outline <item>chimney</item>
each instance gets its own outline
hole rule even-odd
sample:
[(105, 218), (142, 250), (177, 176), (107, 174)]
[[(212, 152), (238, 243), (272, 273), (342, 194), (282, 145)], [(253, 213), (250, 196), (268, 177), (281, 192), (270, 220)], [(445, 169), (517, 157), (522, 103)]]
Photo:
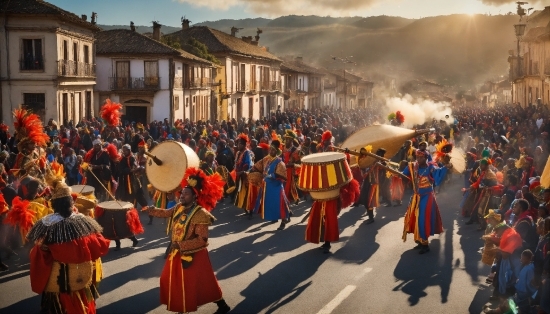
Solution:
[(87, 15), (83, 14), (82, 13), (81, 18), (82, 20), (86, 21), (87, 19)]
[(96, 12), (92, 12), (91, 19), (91, 24), (95, 25), (96, 23), (97, 14)]
[(136, 29), (135, 28), (134, 22), (132, 20), (130, 24), (131, 31), (135, 32)]
[(231, 26), (231, 36), (236, 37), (236, 33), (237, 33), (243, 28), (238, 28), (233, 26), (232, 28)]
[(160, 39), (161, 31), (160, 33), (161, 26), (162, 25), (155, 21), (153, 21), (153, 39), (160, 41)]
[(183, 30), (189, 29), (190, 21), (191, 20), (186, 19), (185, 15), (184, 17), (181, 18), (182, 31)]
[(259, 42), (261, 32), (262, 33), (264, 32), (259, 28), (257, 28), (257, 35), (255, 37), (255, 41), (258, 42)]

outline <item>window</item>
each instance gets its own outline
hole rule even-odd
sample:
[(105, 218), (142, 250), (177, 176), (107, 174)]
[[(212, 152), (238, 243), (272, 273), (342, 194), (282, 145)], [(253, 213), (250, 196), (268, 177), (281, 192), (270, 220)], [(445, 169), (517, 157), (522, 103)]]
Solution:
[(44, 120), (45, 116), (45, 94), (43, 93), (24, 93), (23, 96), (23, 104), (24, 108), (38, 115)]
[(92, 118), (92, 92), (90, 91), (86, 91), (86, 98), (85, 102), (86, 110), (85, 110), (87, 118), (90, 119)]
[(90, 63), (89, 56), (89, 47), (88, 45), (84, 45), (84, 63)]
[(61, 121), (63, 121), (63, 124), (66, 125), (68, 124), (69, 112), (69, 108), (68, 93), (63, 93), (62, 96), (62, 117)]
[(78, 62), (78, 45), (77, 43), (73, 43), (73, 61)]
[(179, 96), (175, 96), (174, 99), (174, 108), (175, 110), (179, 110)]
[(42, 39), (22, 39), (22, 53), (20, 65), (20, 70), (44, 70), (43, 60), (42, 53)]
[(144, 76), (145, 85), (148, 86), (158, 86), (159, 82), (158, 71), (158, 62), (156, 61), (144, 61)]

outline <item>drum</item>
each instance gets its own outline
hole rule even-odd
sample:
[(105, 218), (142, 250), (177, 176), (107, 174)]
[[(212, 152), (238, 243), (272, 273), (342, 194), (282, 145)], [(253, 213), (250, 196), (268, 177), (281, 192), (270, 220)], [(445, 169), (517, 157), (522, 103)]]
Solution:
[(60, 293), (60, 278), (64, 278), (63, 285), (70, 287), (71, 293), (88, 287), (92, 284), (93, 269), (93, 265), (92, 261), (88, 261), (78, 264), (69, 263), (67, 264), (62, 264), (57, 261), (53, 261), (49, 278), (45, 288), (46, 292)]
[(178, 188), (185, 175), (185, 171), (190, 167), (199, 167), (200, 161), (196, 153), (188, 145), (173, 141), (164, 141), (151, 150), (149, 155), (153, 155), (162, 162), (159, 164), (155, 163), (152, 158), (147, 158), (146, 169), (146, 174), (149, 181), (156, 189), (162, 192), (171, 192)]
[(346, 161), (346, 157), (343, 153), (333, 152), (326, 152), (308, 155), (302, 158), (301, 163), (301, 169), (298, 182), (298, 186), (301, 190), (309, 192), (313, 199), (322, 200), (332, 199), (338, 197), (340, 188), (350, 182), (353, 177), (349, 166)]
[(128, 238), (138, 233), (143, 232), (143, 229), (139, 220), (139, 216), (132, 203), (120, 201), (105, 201), (107, 202), (102, 202), (97, 205), (95, 211), (95, 220), (104, 228), (102, 233), (104, 237), (110, 240), (114, 240)]
[(263, 177), (262, 173), (258, 172), (252, 172), (248, 173), (248, 181), (251, 185), (259, 187), (261, 186), (263, 181)]
[(85, 185), (72, 185), (71, 188), (72, 192), (77, 194), (78, 195), (86, 196), (91, 195), (93, 195), (95, 191), (95, 189), (93, 186)]
[(235, 182), (233, 178), (226, 167), (221, 165), (216, 168), (216, 172), (220, 174), (226, 183), (224, 187), (225, 193), (227, 194), (231, 194), (235, 189)]

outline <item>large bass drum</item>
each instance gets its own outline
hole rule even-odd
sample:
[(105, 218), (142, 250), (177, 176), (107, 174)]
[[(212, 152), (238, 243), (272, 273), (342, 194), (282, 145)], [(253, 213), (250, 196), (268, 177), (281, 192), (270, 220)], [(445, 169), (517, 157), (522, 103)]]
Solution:
[(159, 191), (168, 193), (177, 189), (184, 177), (186, 170), (190, 167), (199, 167), (200, 161), (198, 155), (188, 146), (179, 142), (171, 141), (165, 141), (156, 146), (150, 153), (160, 160), (161, 164), (156, 164), (152, 158), (148, 157), (146, 165), (146, 174), (149, 181), (152, 186)]
[(333, 152), (325, 152), (308, 155), (302, 158), (301, 163), (301, 169), (298, 182), (298, 186), (301, 190), (309, 192), (313, 199), (322, 200), (326, 200), (338, 197), (340, 188), (350, 182), (353, 178), (350, 168), (343, 153)]

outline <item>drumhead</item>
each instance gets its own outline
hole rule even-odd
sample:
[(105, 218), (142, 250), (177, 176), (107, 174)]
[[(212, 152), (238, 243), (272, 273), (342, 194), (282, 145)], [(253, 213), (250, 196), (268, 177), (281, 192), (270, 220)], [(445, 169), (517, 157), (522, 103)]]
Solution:
[(171, 192), (178, 188), (185, 174), (185, 171), (190, 167), (199, 167), (199, 159), (196, 153), (188, 146), (179, 142), (171, 141), (165, 141), (156, 146), (150, 153), (162, 161), (162, 165), (157, 165), (149, 156), (146, 166), (146, 174), (149, 181), (153, 187), (162, 192)]
[(94, 193), (95, 189), (93, 186), (85, 185), (72, 185), (71, 188), (72, 192), (83, 195), (87, 195), (92, 194)]
[(105, 210), (128, 210), (133, 208), (134, 207), (132, 203), (128, 202), (120, 201), (105, 201), (107, 202), (102, 202), (97, 205), (99, 207)]
[(337, 152), (324, 152), (320, 153), (316, 153), (309, 155), (306, 156), (301, 159), (301, 163), (304, 164), (317, 164), (332, 163), (332, 162), (340, 160), (345, 159), (345, 154)]

